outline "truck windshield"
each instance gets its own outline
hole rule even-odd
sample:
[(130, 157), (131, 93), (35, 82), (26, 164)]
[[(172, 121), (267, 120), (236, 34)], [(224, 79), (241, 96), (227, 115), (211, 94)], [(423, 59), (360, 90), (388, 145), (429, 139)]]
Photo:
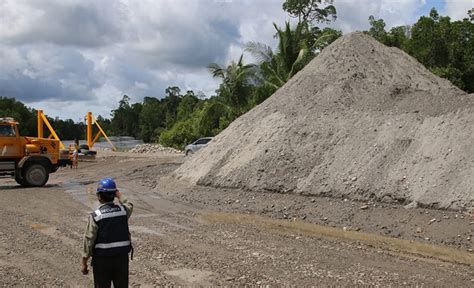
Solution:
[(0, 125), (0, 137), (11, 137), (16, 136), (15, 134), (15, 130), (13, 126), (9, 125)]

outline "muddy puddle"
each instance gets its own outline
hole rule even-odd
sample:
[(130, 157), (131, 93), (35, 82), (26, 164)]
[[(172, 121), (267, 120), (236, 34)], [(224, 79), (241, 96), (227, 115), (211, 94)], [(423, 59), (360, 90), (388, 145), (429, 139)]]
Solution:
[(83, 181), (69, 180), (71, 181), (64, 182), (60, 184), (64, 189), (66, 193), (70, 194), (76, 201), (80, 202), (93, 210), (99, 208), (99, 202), (97, 201), (97, 197), (95, 193), (95, 188), (92, 184), (96, 183), (93, 181)]
[[(73, 198), (75, 200), (85, 205), (93, 210), (97, 209), (100, 205), (97, 199), (96, 192), (96, 181), (83, 181), (71, 180), (69, 181), (60, 183), (59, 186), (63, 187), (66, 193), (70, 194)], [(121, 188), (120, 191), (127, 193), (126, 189)]]

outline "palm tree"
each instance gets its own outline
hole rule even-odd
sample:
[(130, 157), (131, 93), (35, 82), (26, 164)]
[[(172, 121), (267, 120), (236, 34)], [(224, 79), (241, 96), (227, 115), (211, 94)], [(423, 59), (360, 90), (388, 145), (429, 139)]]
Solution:
[(338, 30), (336, 30), (332, 28), (327, 27), (322, 30), (315, 26), (312, 30), (313, 37), (313, 41), (311, 46), (313, 51), (316, 53), (318, 53), (322, 50), (340, 37), (342, 36), (342, 32)]
[(222, 130), (226, 128), (236, 117), (233, 117), (231, 108), (227, 105), (219, 101), (215, 100), (210, 101), (206, 102), (201, 114), (200, 119), (198, 126), (199, 131), (200, 135), (210, 135), (212, 136), (218, 134)]
[(221, 78), (223, 81), (218, 90), (219, 96), (221, 96), (226, 104), (230, 106), (238, 116), (243, 113), (247, 107), (249, 98), (251, 96), (253, 85), (255, 81), (256, 66), (253, 64), (243, 64), (243, 55), (241, 55), (237, 63), (233, 61), (225, 68), (222, 67), (215, 63), (208, 64), (208, 67), (214, 78)]
[(298, 23), (294, 30), (292, 30), (289, 22), (286, 22), (283, 30), (274, 23), (276, 31), (276, 36), (279, 40), (278, 46), (275, 52), (267, 45), (257, 42), (249, 42), (246, 46), (246, 51), (250, 52), (256, 59), (259, 63), (262, 75), (266, 84), (271, 86), (277, 89), (285, 84), (288, 80), (305, 66), (315, 56), (308, 45), (311, 34), (308, 29), (308, 24), (305, 22)]

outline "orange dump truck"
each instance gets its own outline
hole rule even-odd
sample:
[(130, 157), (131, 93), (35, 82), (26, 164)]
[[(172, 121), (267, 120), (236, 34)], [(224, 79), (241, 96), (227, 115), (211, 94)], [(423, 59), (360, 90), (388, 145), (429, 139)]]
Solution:
[(0, 177), (8, 176), (14, 177), (17, 183), (27, 187), (40, 187), (45, 185), (49, 178), (49, 174), (57, 171), (59, 167), (64, 167), (70, 164), (69, 153), (63, 154), (60, 150), (60, 144), (58, 140), (42, 138), (20, 136), (18, 128), (18, 124), (13, 118), (0, 118)]

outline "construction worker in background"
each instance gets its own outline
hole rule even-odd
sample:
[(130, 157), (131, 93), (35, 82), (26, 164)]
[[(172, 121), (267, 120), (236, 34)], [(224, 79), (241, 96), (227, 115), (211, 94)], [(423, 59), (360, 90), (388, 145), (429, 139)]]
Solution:
[[(133, 209), (133, 204), (126, 199), (117, 189), (116, 184), (112, 178), (104, 178), (98, 183), (97, 196), (101, 206), (90, 215), (84, 237), (81, 264), (81, 272), (88, 275), (88, 259), (92, 256), (91, 264), (93, 272), (95, 287), (111, 287), (112, 282), (115, 288), (128, 287), (129, 263), (128, 253), (132, 250), (131, 241), (129, 232), (128, 221)], [(114, 203), (115, 196), (119, 203)]]
[(73, 153), (72, 151), (72, 156), (71, 160), (72, 160), (71, 168), (76, 168), (77, 170), (78, 166), (78, 149), (74, 149)]
[(78, 168), (78, 161), (79, 145), (79, 141), (76, 137), (74, 140), (74, 143), (69, 145), (69, 153), (71, 161), (70, 168)]

